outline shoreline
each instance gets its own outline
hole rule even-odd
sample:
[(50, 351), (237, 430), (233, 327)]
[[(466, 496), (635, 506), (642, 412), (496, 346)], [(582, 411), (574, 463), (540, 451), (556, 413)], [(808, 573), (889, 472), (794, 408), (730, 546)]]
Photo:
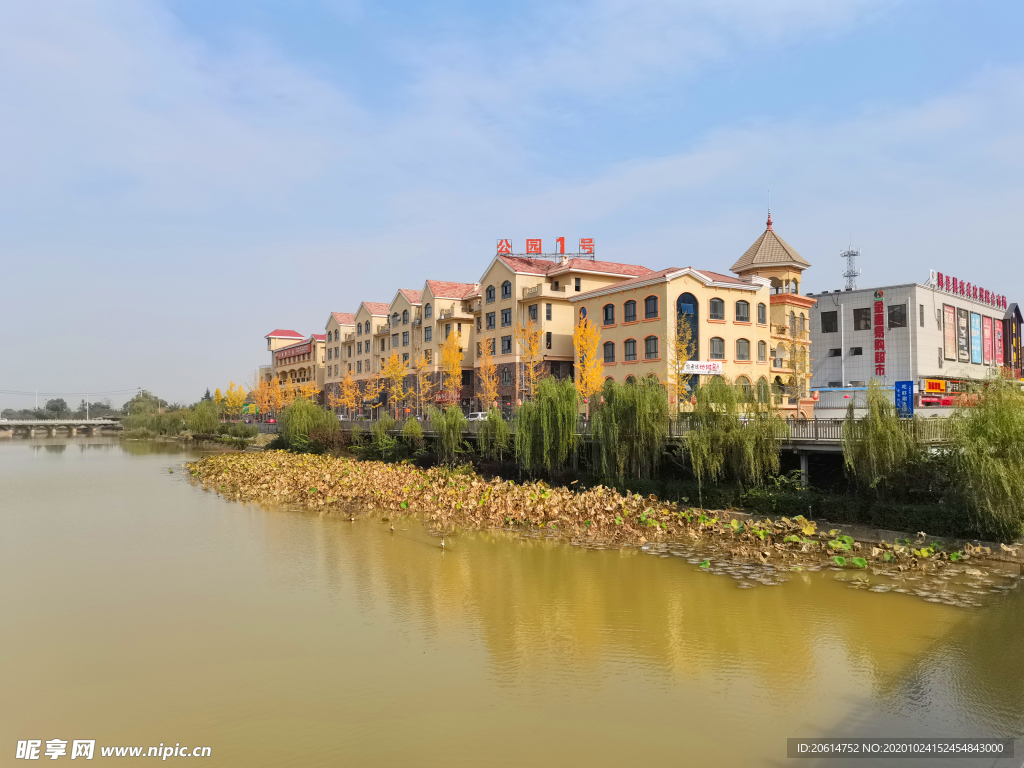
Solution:
[[(498, 478), (489, 480), (464, 469), (431, 468), (273, 451), (223, 453), (185, 464), (189, 477), (228, 499), (304, 509), (325, 514), (371, 516), (414, 515), (443, 536), (462, 529), (482, 530), (495, 529), (561, 539), (573, 545), (598, 548), (638, 546), (647, 549), (685, 549), (689, 557), (699, 551), (707, 556), (699, 564), (714, 573), (721, 562), (752, 564), (774, 573), (828, 569), (885, 578), (896, 582), (932, 579), (942, 584), (947, 596), (937, 601), (963, 606), (978, 606), (978, 586), (993, 586), (992, 579), (1010, 580), (1011, 584), (994, 585), (1000, 590), (1017, 588), (1022, 563), (1020, 549), (1005, 551), (967, 542), (945, 542), (902, 536), (895, 540), (859, 538), (836, 528), (825, 530), (804, 517), (759, 520), (747, 513), (724, 510), (710, 511), (599, 487), (578, 491), (537, 482), (516, 483)], [(871, 529), (845, 528), (863, 536)], [(945, 590), (963, 581), (963, 589)], [(874, 591), (891, 591), (876, 584)]]

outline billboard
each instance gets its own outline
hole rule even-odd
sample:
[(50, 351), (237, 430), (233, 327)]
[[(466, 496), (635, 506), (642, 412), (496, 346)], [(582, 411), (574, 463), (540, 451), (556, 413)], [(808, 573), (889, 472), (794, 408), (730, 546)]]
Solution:
[(693, 374), (722, 375), (722, 363), (719, 361), (688, 361), (684, 363), (683, 373), (688, 375)]
[(995, 360), (998, 366), (1003, 366), (1004, 362), (1004, 355), (1003, 322), (998, 319), (993, 320), (994, 338), (994, 344)]
[(993, 339), (992, 332), (992, 320), (989, 316), (982, 317), (983, 358), (985, 365), (990, 365), (993, 358), (992, 343)]
[(952, 306), (947, 304), (943, 304), (944, 334), (944, 356), (946, 360), (956, 361), (957, 357), (957, 330), (956, 309)]
[(970, 312), (970, 362), (980, 365), (983, 361), (982, 340), (981, 314)]
[(958, 308), (956, 311), (957, 315), (956, 331), (957, 333), (957, 361), (966, 363), (970, 362), (970, 341), (968, 324), (969, 320), (969, 312), (965, 309)]
[(895, 405), (899, 416), (905, 418), (909, 418), (913, 416), (914, 410), (914, 404), (913, 381), (895, 381)]

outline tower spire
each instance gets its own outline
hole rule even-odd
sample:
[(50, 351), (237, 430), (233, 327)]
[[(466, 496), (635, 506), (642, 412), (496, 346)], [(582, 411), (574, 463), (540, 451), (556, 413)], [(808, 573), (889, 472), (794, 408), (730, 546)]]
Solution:
[(768, 230), (772, 230), (772, 223), (770, 207), (770, 188), (768, 191), (768, 216), (766, 225)]

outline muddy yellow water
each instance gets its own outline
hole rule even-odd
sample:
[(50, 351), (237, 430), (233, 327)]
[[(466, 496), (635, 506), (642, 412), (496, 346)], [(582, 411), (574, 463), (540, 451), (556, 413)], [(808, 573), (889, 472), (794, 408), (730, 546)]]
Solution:
[[(597, 551), (501, 534), (456, 534), (441, 551), (438, 538), (412, 520), (399, 521), (393, 534), (380, 521), (340, 519), (232, 503), (188, 483), (178, 469), (197, 454), (166, 444), (123, 444), (107, 438), (5, 440), (0, 446), (0, 765), (13, 764), (18, 740), (96, 740), (96, 762), (131, 763), (131, 758), (102, 758), (101, 745), (209, 745), (210, 757), (167, 761), (230, 766), (426, 766), (811, 765), (785, 758), (787, 736), (1019, 736), (1024, 729), (1024, 599), (1015, 589), (982, 610), (931, 604), (910, 596), (849, 589), (832, 571), (794, 575), (778, 586), (741, 590), (733, 578), (705, 573), (683, 558), (654, 556), (637, 549)], [(941, 766), (993, 764), (990, 760), (941, 760)]]

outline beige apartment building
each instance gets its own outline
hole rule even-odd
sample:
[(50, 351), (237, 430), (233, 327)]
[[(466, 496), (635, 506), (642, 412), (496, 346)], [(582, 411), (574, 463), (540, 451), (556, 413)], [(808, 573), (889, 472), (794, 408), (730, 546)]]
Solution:
[(266, 335), (267, 349), (271, 354), (271, 362), (269, 366), (260, 366), (260, 375), (268, 384), (277, 378), (275, 366), (276, 358), (274, 354), (277, 350), (304, 340), (306, 337), (296, 331), (288, 329), (275, 329)]
[[(586, 317), (600, 329), (599, 355), (603, 362), (605, 377), (623, 383), (633, 378), (654, 376), (664, 384), (670, 383), (676, 371), (676, 342), (680, 319), (685, 316), (691, 333), (689, 352), (679, 359), (714, 363), (726, 379), (749, 389), (760, 381), (767, 385), (770, 381), (769, 281), (760, 277), (748, 280), (709, 271), (686, 268), (670, 268), (573, 297), (578, 321)], [(698, 383), (699, 375), (689, 374), (684, 380), (691, 391)], [(675, 393), (670, 390), (670, 403), (675, 405)]]
[(315, 383), (318, 390), (323, 390), (325, 377), (325, 356), (326, 338), (325, 334), (314, 334), (299, 342), (278, 348), (273, 352), (274, 366), (274, 374), (281, 386)]
[(579, 294), (570, 299), (576, 310), (575, 323), (586, 316), (599, 327), (601, 335), (599, 350), (606, 377), (622, 383), (637, 377), (655, 376), (667, 385), (677, 373), (676, 342), (680, 320), (686, 317), (691, 335), (688, 359), (720, 374), (687, 374), (684, 380), (690, 392), (709, 375), (718, 375), (745, 389), (766, 383), (776, 392), (781, 410), (802, 417), (813, 417), (813, 401), (809, 399), (810, 359), (808, 313), (816, 300), (798, 294), (803, 269), (810, 265), (773, 231), (770, 217), (765, 232), (732, 267), (736, 276), (688, 267), (667, 269)]
[(506, 409), (522, 402), (525, 391), (522, 360), (515, 334), (515, 326), (533, 320), (541, 335), (542, 370), (544, 375), (570, 378), (573, 374), (574, 352), (572, 339), (575, 317), (572, 297), (628, 280), (651, 274), (651, 269), (641, 266), (565, 256), (556, 261), (501, 254), (495, 257), (481, 278), (479, 295), (470, 295), (469, 309), (475, 319), (476, 339), (480, 344), (489, 344), (493, 348), (499, 377), (499, 404)]
[(327, 395), (332, 392), (336, 395), (340, 394), (339, 389), (340, 382), (348, 372), (347, 361), (343, 361), (342, 351), (344, 348), (346, 335), (355, 332), (355, 313), (332, 312), (325, 326), (326, 346), (325, 362), (326, 366), (325, 370), (324, 401), (327, 402)]
[[(422, 318), (418, 328), (417, 342), (420, 346), (414, 351), (413, 361), (421, 351), (428, 362), (433, 390), (437, 393), (440, 388), (442, 369), (440, 347), (451, 334), (458, 335), (463, 352), (460, 403), (467, 407), (471, 405), (475, 389), (474, 365), (475, 361), (475, 344), (474, 317), (470, 306), (480, 287), (476, 284), (432, 280), (426, 280), (421, 293)], [(410, 390), (416, 386), (416, 382), (409, 379), (405, 389)], [(440, 400), (441, 396), (435, 394), (435, 400)]]
[(355, 329), (343, 335), (344, 345), (342, 352), (343, 362), (346, 366), (346, 372), (351, 371), (357, 382), (364, 382), (372, 377), (374, 369), (374, 363), (377, 358), (373, 349), (374, 338), (382, 326), (387, 325), (389, 304), (381, 302), (369, 302), (363, 301), (355, 314)]

